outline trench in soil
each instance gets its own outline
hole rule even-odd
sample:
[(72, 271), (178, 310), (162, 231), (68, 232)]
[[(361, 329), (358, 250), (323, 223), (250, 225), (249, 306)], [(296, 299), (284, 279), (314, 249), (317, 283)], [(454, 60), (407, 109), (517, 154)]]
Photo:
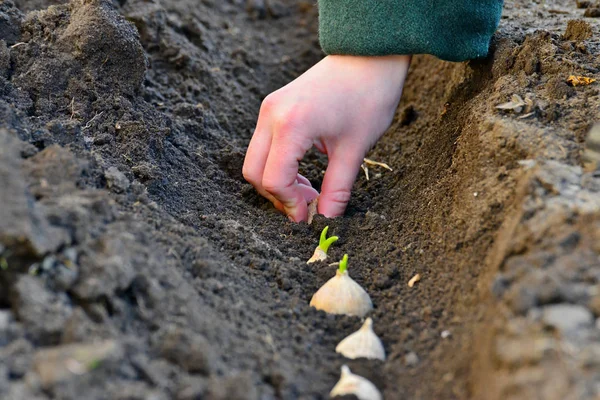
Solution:
[[(520, 30), (531, 23), (528, 11), (546, 12), (538, 6), (509, 1), (489, 59), (457, 64), (416, 55), (394, 123), (368, 157), (389, 164), (395, 171), (371, 169), (371, 180), (359, 176), (345, 217), (330, 220), (317, 216), (312, 225), (290, 223), (245, 183), (240, 173), (243, 157), (262, 97), (310, 67), (321, 56), (316, 45), (316, 10), (301, 2), (275, 1), (262, 20), (249, 17), (240, 2), (203, 2), (190, 11), (191, 3), (124, 2), (110, 15), (113, 6), (104, 2), (74, 3), (57, 9), (31, 3), (16, 4), (24, 11), (41, 8), (41, 15), (28, 14), (21, 45), (10, 49), (11, 65), (3, 91), (4, 134), (34, 145), (7, 144), (18, 172), (7, 179), (22, 179), (42, 219), (66, 236), (42, 255), (13, 243), (8, 271), (3, 271), (1, 305), (12, 314), (3, 356), (22, 361), (20, 370), (12, 364), (1, 384), (12, 393), (26, 393), (44, 398), (75, 398), (85, 392), (93, 399), (119, 392), (161, 398), (324, 398), (338, 378), (342, 363), (374, 382), (388, 398), (485, 398), (485, 383), (498, 375), (490, 326), (508, 319), (490, 291), (507, 253), (503, 243), (508, 242), (526, 194), (517, 195), (517, 186), (530, 179), (522, 160), (555, 160), (567, 166), (578, 165), (583, 138), (598, 102), (598, 91), (560, 86), (568, 72), (598, 67), (592, 56), (599, 42), (587, 42), (587, 53), (559, 35), (570, 14), (553, 14), (543, 33)], [(388, 355), (386, 362), (345, 360), (333, 351), (337, 343), (360, 326), (360, 319), (324, 314), (308, 307), (310, 297), (336, 270), (325, 263), (306, 265), (325, 225), (340, 239), (329, 252), (334, 261), (348, 252), (350, 275), (369, 292), (376, 307), (371, 316)], [(100, 339), (117, 341), (124, 348), (118, 357), (83, 377), (37, 386), (29, 379), (39, 366), (32, 356), (51, 347)], [(55, 265), (34, 276), (26, 274), (33, 261), (41, 265), (50, 257), (61, 258), (69, 248), (76, 252), (77, 280), (56, 286)], [(101, 47), (122, 46), (124, 22), (118, 13), (137, 27), (140, 45), (130, 49), (149, 58), (145, 76), (143, 58)], [(514, 93), (529, 94), (537, 101), (530, 117), (494, 109)], [(318, 188), (327, 158), (312, 151), (301, 164), (301, 170)], [(76, 57), (68, 42), (85, 43), (77, 52), (100, 48), (110, 56), (87, 64)], [(111, 167), (119, 169), (131, 183), (122, 190), (115, 185)], [(205, 367), (193, 369), (185, 361), (189, 345)], [(34, 224), (24, 235), (51, 237), (50, 230)], [(98, 17), (104, 34), (99, 40), (85, 26), (95, 26)], [(44, 26), (59, 26), (60, 39), (44, 35)], [(411, 289), (406, 283), (418, 272), (422, 279)], [(572, 4), (558, 1), (555, 5), (576, 12)], [(96, 85), (94, 94), (87, 89), (90, 79)], [(61, 305), (44, 309), (47, 302)]]

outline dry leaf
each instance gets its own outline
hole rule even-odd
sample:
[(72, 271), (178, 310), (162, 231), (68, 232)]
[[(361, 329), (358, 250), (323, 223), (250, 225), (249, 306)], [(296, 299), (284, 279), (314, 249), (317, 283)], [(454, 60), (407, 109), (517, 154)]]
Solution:
[(495, 109), (506, 110), (511, 110), (515, 112), (516, 113), (520, 113), (524, 108), (526, 104), (524, 100), (518, 95), (517, 94), (513, 94), (511, 98), (511, 101), (497, 105)]
[(568, 83), (572, 86), (577, 86), (588, 85), (596, 81), (596, 79), (582, 76), (578, 76), (572, 75), (567, 79), (567, 83)]

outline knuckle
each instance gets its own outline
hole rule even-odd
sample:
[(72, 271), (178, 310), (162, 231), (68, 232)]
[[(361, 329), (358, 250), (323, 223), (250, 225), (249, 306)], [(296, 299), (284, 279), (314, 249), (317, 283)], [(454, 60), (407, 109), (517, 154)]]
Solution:
[(242, 174), (245, 180), (254, 185), (258, 180), (256, 179), (256, 175), (252, 170), (250, 167), (245, 164), (242, 169)]
[(307, 114), (303, 106), (294, 106), (283, 111), (277, 112), (273, 117), (273, 135), (280, 138), (285, 138), (293, 135), (301, 128), (305, 121)]
[(272, 194), (276, 194), (279, 190), (280, 186), (277, 180), (269, 176), (265, 176), (267, 177), (264, 177), (261, 183), (262, 183), (262, 187), (268, 192)]
[(273, 92), (265, 97), (262, 102), (261, 105), (260, 110), (260, 114), (265, 114), (269, 115), (273, 113), (277, 107), (280, 102), (278, 93), (277, 92)]
[(351, 194), (350, 190), (346, 189), (337, 189), (326, 194), (327, 199), (331, 202), (343, 205), (345, 205), (349, 202), (351, 195)]

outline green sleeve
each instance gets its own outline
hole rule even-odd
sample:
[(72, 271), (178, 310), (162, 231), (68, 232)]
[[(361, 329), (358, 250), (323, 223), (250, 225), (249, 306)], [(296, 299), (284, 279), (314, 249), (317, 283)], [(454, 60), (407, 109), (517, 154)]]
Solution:
[(502, 0), (319, 0), (319, 38), (323, 51), (328, 54), (341, 54), (370, 56), (400, 54), (431, 54), (448, 61), (463, 61), (469, 59), (484, 57), (488, 54), (490, 40), (498, 25), (502, 10)]

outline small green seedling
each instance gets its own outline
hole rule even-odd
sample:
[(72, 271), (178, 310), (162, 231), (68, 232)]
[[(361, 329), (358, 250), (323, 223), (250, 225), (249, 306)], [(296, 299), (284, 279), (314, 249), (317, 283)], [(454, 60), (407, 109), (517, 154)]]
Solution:
[(343, 273), (347, 271), (348, 257), (347, 253), (346, 255), (345, 253), (342, 259), (339, 263), (339, 265), (338, 269), (339, 273)]
[(321, 233), (320, 238), (319, 244), (316, 248), (313, 255), (306, 263), (312, 263), (318, 261), (323, 261), (327, 259), (327, 252), (330, 246), (339, 239), (338, 236), (332, 236), (327, 239), (328, 226), (326, 226)]

